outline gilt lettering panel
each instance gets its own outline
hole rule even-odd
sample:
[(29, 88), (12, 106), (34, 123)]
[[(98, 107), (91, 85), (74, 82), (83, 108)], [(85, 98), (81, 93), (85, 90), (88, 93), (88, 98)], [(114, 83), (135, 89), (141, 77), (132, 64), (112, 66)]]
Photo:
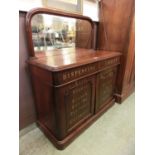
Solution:
[(98, 64), (96, 63), (92, 63), (94, 64), (90, 64), (79, 67), (68, 69), (64, 71), (59, 73), (55, 73), (54, 76), (54, 81), (56, 85), (57, 85), (69, 82), (82, 77), (93, 73), (97, 71)]
[(114, 57), (116, 58), (112, 58), (105, 60), (104, 60), (97, 62), (85, 65), (78, 67), (73, 68), (65, 70), (66, 71), (59, 72), (54, 74), (54, 84), (57, 85), (63, 84), (74, 80), (91, 74), (98, 72), (104, 69), (105, 68), (119, 64), (120, 59), (118, 58), (120, 57)]

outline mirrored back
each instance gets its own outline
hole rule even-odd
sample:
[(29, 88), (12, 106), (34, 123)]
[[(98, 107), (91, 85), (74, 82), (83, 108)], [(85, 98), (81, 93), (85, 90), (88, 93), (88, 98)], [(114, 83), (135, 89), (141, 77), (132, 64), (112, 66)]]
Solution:
[(29, 12), (27, 16), (27, 24), (28, 36), (28, 40), (30, 47), (30, 56), (34, 56), (37, 54), (35, 53), (54, 51), (55, 49), (72, 48), (92, 48), (92, 37), (93, 33), (92, 20), (87, 17), (86, 17), (79, 15), (67, 13), (63, 13), (55, 10), (40, 8), (39, 9), (35, 9)]

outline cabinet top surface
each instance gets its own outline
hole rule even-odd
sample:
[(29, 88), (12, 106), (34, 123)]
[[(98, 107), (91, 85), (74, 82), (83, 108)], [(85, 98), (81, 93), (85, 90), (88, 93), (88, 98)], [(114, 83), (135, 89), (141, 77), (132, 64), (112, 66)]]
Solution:
[(31, 64), (53, 71), (60, 71), (62, 70), (80, 66), (103, 60), (122, 55), (118, 52), (112, 51), (94, 50), (90, 49), (74, 48), (64, 48), (66, 49), (52, 51), (44, 52), (38, 52), (38, 54), (34, 57), (28, 60), (28, 63)]

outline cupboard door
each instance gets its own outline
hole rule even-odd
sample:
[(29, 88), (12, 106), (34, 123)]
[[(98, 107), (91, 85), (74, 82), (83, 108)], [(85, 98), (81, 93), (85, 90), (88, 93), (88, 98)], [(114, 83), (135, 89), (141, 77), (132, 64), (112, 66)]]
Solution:
[(108, 69), (101, 72), (97, 74), (96, 85), (96, 101), (95, 112), (96, 112), (106, 105), (113, 97), (115, 84), (116, 74), (117, 68), (115, 67)]
[(90, 76), (92, 77), (85, 78), (71, 83), (65, 86), (58, 88), (57, 91), (58, 94), (56, 96), (60, 97), (56, 99), (56, 105), (58, 106), (57, 111), (58, 116), (56, 117), (61, 118), (59, 122), (63, 125), (60, 125), (63, 131), (62, 130), (64, 136), (74, 129), (87, 119), (93, 115), (94, 111), (94, 105), (95, 87), (95, 76)]

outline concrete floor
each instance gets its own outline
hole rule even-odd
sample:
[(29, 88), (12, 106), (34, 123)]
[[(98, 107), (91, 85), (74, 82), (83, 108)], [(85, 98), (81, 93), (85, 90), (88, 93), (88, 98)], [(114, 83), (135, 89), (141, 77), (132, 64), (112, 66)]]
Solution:
[(116, 104), (104, 114), (72, 143), (64, 150), (62, 151), (57, 150), (52, 144), (44, 135), (34, 124), (20, 131), (20, 140), (19, 138), (20, 146), (19, 151), (21, 155), (135, 155), (134, 140), (134, 128), (135, 122), (134, 124), (135, 109), (134, 100), (135, 96), (133, 93), (130, 97), (121, 104)]

